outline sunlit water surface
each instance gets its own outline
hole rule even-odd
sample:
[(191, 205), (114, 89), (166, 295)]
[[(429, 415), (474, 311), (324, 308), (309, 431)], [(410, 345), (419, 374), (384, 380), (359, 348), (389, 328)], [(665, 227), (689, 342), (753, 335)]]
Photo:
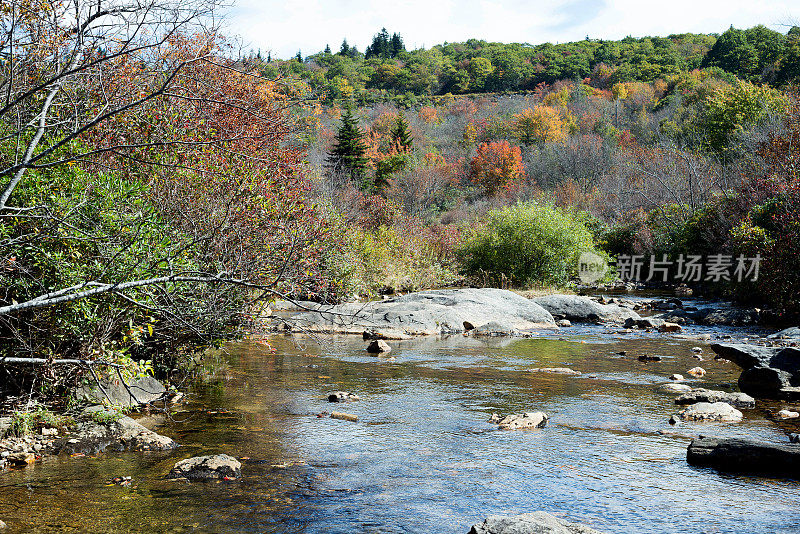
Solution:
[[(688, 381), (691, 385), (733, 390), (740, 369), (712, 360), (707, 346), (703, 363), (690, 357), (695, 342), (646, 335), (631, 339), (599, 327), (587, 327), (531, 339), (476, 339), (460, 336), (392, 342), (395, 361), (369, 356), (358, 338), (275, 338), (271, 347), (244, 343), (225, 346), (227, 368), (218, 381), (193, 385), (181, 410), (156, 430), (174, 438), (182, 447), (169, 453), (130, 453), (52, 460), (0, 475), (0, 518), (9, 523), (9, 532), (275, 532), (466, 533), (471, 525), (491, 514), (513, 514), (542, 510), (610, 532), (764, 533), (800, 531), (800, 482), (728, 475), (687, 465), (686, 450), (691, 435), (743, 436), (787, 442), (786, 433), (766, 416), (777, 404), (761, 404), (737, 424), (686, 424), (673, 428), (666, 422), (675, 411), (674, 396), (657, 391), (669, 375), (701, 364), (708, 372), (705, 379)], [(196, 455), (224, 452), (243, 459), (243, 479), (233, 482), (187, 484), (163, 479), (176, 460)], [(502, 414), (542, 410), (552, 417), (547, 428), (534, 431), (499, 431), (488, 420), (493, 411)], [(343, 389), (359, 395), (362, 400), (345, 404), (326, 403), (326, 392)], [(569, 367), (584, 373), (578, 377), (530, 373), (532, 367)], [(358, 415), (358, 423), (315, 417), (319, 412), (336, 410)], [(133, 476), (130, 488), (106, 484), (115, 476)], [(635, 358), (643, 353), (663, 356), (662, 363), (641, 363)]]

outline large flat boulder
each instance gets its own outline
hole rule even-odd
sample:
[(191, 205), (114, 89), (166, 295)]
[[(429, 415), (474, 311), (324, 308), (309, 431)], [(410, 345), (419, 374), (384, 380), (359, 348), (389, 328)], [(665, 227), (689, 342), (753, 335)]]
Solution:
[(127, 450), (140, 451), (164, 451), (173, 449), (178, 446), (171, 438), (158, 434), (148, 429), (130, 417), (122, 416), (117, 419), (102, 423), (91, 420), (79, 423), (75, 429), (54, 444), (54, 453), (59, 454), (96, 454), (101, 452), (110, 451), (118, 452)]
[(533, 299), (533, 301), (543, 307), (556, 319), (566, 319), (573, 322), (594, 322), (598, 321), (607, 322), (623, 323), (628, 319), (640, 319), (639, 315), (631, 309), (614, 304), (602, 304), (586, 296), (568, 295), (549, 295)]
[(788, 443), (772, 443), (741, 439), (721, 439), (701, 437), (690, 442), (687, 452), (687, 460), (691, 465), (713, 467), (723, 471), (760, 474), (772, 474), (787, 477), (800, 477), (800, 445)]
[(165, 387), (156, 379), (150, 376), (129, 380), (125, 383), (118, 379), (101, 380), (102, 390), (95, 382), (79, 387), (76, 393), (76, 398), (80, 401), (88, 402), (90, 404), (102, 404), (106, 403), (126, 407), (134, 407), (152, 402), (162, 398), (166, 391)]
[(707, 422), (741, 422), (743, 415), (741, 412), (727, 403), (723, 402), (717, 402), (713, 403), (705, 402), (699, 402), (689, 406), (680, 412), (679, 415), (684, 421)]
[(549, 513), (540, 511), (513, 516), (490, 516), (483, 522), (472, 526), (468, 534), (602, 534), (598, 531), (580, 524), (572, 523), (556, 517)]
[(748, 408), (753, 408), (755, 405), (755, 399), (747, 394), (739, 392), (726, 392), (701, 388), (697, 388), (682, 394), (676, 398), (675, 403), (679, 405), (695, 404), (700, 402), (711, 403), (723, 402), (735, 407)]
[(768, 336), (768, 339), (782, 340), (795, 341), (800, 341), (800, 327), (791, 327)]
[(478, 328), (489, 323), (497, 323), (508, 329), (519, 331), (547, 328), (557, 328), (552, 315), (538, 304), (513, 292), (497, 289), (471, 289), (434, 290), (413, 293), (400, 297), (363, 304), (350, 303), (322, 308), (315, 312), (307, 312), (295, 316), (290, 320), (298, 331), (356, 334), (362, 335), (364, 331), (386, 331), (412, 335), (432, 335), (460, 333)]

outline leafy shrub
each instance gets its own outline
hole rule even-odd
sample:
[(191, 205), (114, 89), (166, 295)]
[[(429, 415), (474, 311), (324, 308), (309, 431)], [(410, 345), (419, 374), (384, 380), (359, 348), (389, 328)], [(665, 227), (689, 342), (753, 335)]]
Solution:
[(76, 422), (70, 417), (61, 415), (57, 415), (44, 408), (40, 407), (33, 411), (17, 411), (12, 414), (11, 423), (6, 432), (7, 436), (23, 437), (35, 432), (41, 428), (56, 428), (62, 431), (71, 426)]
[(506, 279), (519, 286), (529, 286), (533, 284), (564, 285), (577, 273), (578, 258), (582, 252), (591, 252), (602, 255), (595, 246), (593, 238), (582, 217), (569, 211), (545, 204), (527, 202), (489, 212), (483, 223), (478, 225), (456, 254), (464, 274), (471, 276), (485, 275), (496, 283)]

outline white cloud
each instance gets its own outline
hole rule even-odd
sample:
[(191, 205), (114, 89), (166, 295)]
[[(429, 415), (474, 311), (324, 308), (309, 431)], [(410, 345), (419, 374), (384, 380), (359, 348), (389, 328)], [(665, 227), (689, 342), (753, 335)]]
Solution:
[(783, 24), (800, 20), (800, 6), (796, 0), (681, 0), (662, 1), (638, 0), (399, 0), (379, 4), (368, 0), (239, 0), (229, 14), (226, 29), (228, 34), (241, 36), (250, 48), (272, 51), (276, 57), (290, 57), (300, 50), (306, 55), (322, 50), (327, 43), (336, 51), (344, 37), (362, 51), (381, 27), (401, 34), (409, 48), (461, 41), (472, 38), (504, 42), (563, 42), (581, 39), (587, 35), (593, 38), (619, 39), (625, 36), (664, 35), (687, 32), (722, 32), (729, 26), (748, 27), (758, 24), (785, 31)]

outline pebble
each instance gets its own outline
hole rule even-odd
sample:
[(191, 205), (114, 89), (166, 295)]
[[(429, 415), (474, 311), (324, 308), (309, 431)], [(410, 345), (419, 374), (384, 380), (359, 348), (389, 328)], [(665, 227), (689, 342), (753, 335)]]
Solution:
[(679, 374), (672, 374), (669, 378), (671, 379), (669, 380), (680, 381), (684, 380), (684, 376)]

